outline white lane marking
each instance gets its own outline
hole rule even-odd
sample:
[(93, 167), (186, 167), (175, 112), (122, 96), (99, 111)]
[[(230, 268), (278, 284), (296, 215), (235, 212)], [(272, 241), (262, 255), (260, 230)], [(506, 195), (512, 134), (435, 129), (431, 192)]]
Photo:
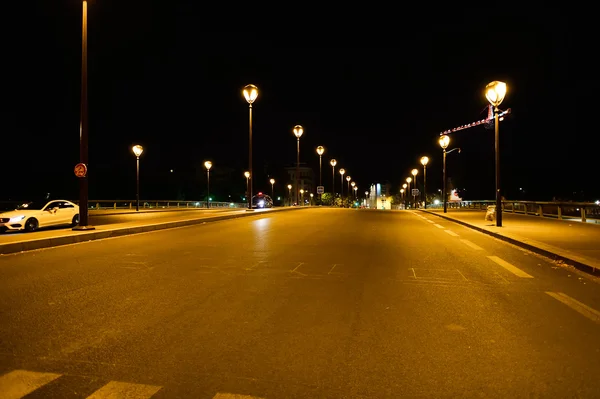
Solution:
[(456, 233), (450, 230), (443, 230), (447, 233), (452, 236), (458, 237), (459, 235)]
[(212, 398), (215, 399), (263, 399), (258, 397), (254, 396), (235, 394), (227, 393), (218, 393)]
[(466, 239), (461, 239), (460, 241), (464, 243), (466, 245), (475, 250), (484, 250), (481, 247)]
[(436, 223), (434, 221), (427, 219), (427, 222), (432, 223)]
[(37, 372), (22, 370), (15, 370), (0, 377), (0, 397), (3, 399), (18, 399), (23, 397), (54, 380), (60, 377), (61, 374)]
[(488, 258), (512, 273), (519, 277), (526, 278), (532, 278), (534, 277), (530, 275), (518, 268), (506, 261), (496, 256), (488, 256)]
[(591, 320), (597, 323), (600, 323), (600, 312), (572, 298), (561, 292), (545, 292), (550, 296), (568, 306), (579, 313)]
[(116, 381), (111, 381), (90, 395), (86, 399), (111, 399), (116, 398), (139, 399), (147, 399), (151, 397), (161, 389), (161, 386), (159, 386), (140, 384), (128, 383)]
[(329, 274), (331, 274), (336, 266), (338, 265), (336, 264), (334, 264), (328, 273)]
[(432, 224), (438, 228), (444, 229), (444, 226), (437, 224)]

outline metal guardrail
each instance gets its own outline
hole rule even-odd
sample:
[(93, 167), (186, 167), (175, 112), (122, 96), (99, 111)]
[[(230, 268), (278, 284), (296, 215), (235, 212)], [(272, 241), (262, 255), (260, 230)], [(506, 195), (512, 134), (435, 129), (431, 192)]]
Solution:
[[(140, 209), (168, 209), (172, 208), (179, 209), (207, 209), (207, 205), (206, 201), (189, 201), (167, 200), (146, 200), (144, 201), (140, 201)], [(117, 209), (135, 209), (136, 205), (136, 200), (88, 200), (88, 210)], [(210, 208), (247, 208), (247, 203), (222, 202), (210, 201)], [(77, 203), (79, 201), (73, 201)]]
[[(590, 219), (596, 223), (600, 223), (600, 204), (591, 202), (555, 202), (533, 201), (513, 201), (507, 200), (502, 202), (503, 206), (503, 212), (524, 214), (553, 218), (561, 220), (566, 219), (576, 219), (586, 223)], [(488, 205), (495, 205), (495, 200), (480, 200), (478, 201), (452, 201), (447, 203), (447, 209), (469, 209), (486, 210)], [(438, 204), (427, 204), (428, 208), (438, 209), (443, 208), (443, 203)]]

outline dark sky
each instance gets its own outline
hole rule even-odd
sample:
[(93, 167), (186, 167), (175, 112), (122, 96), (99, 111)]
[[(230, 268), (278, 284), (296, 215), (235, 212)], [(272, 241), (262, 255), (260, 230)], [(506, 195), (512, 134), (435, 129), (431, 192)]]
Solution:
[[(545, 8), (530, 16), (512, 11), (496, 23), (480, 18), (440, 23), (403, 20), (404, 29), (357, 26), (350, 23), (297, 30), (259, 29), (255, 32), (206, 29), (207, 12), (196, 3), (97, 1), (89, 6), (89, 40), (88, 44), (90, 199), (135, 198), (135, 158), (130, 151), (133, 143), (145, 146), (141, 161), (142, 198), (168, 199), (184, 194), (188, 200), (201, 195), (205, 182), (203, 161), (212, 160), (211, 190), (220, 196), (243, 194), (248, 158), (248, 107), (240, 91), (249, 82), (258, 86), (260, 93), (254, 107), (254, 162), (256, 190), (270, 190), (269, 175), (277, 179), (276, 188), (288, 183), (284, 168), (295, 164), (297, 146), (291, 128), (298, 123), (306, 129), (301, 141), (301, 160), (319, 169), (315, 146), (324, 145), (323, 178), (326, 189), (331, 183), (330, 157), (349, 172), (362, 191), (372, 183), (390, 181), (395, 192), (407, 176), (423, 155), (429, 156), (428, 183), (431, 192), (441, 186), (442, 153), (437, 141), (441, 131), (486, 117), (485, 85), (494, 79), (507, 82), (509, 90), (501, 109), (511, 108), (513, 113), (501, 126), (502, 181), (506, 198), (541, 200), (557, 197), (596, 200), (600, 193), (592, 178), (595, 149), (589, 145), (589, 129), (576, 129), (575, 75), (570, 24), (557, 9)], [(81, 56), (81, 4), (74, 0), (56, 4), (31, 5), (26, 15), (27, 27), (5, 47), (5, 60), (10, 60), (3, 87), (2, 128), (3, 160), (1, 198), (25, 197), (42, 192), (78, 199), (78, 182), (72, 171), (79, 158), (79, 139)], [(494, 199), (494, 131), (478, 127), (453, 134), (451, 146), (463, 149), (448, 156), (448, 175), (468, 199)]]

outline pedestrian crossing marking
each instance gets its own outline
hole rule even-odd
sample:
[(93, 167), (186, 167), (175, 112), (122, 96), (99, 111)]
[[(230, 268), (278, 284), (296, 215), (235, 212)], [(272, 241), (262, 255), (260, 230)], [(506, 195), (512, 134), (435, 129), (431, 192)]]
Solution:
[(54, 380), (60, 377), (61, 374), (37, 372), (22, 370), (16, 370), (0, 376), (0, 399), (19, 399)]
[(146, 399), (150, 398), (162, 388), (161, 386), (148, 385), (122, 382), (116, 381), (111, 381), (93, 393), (86, 399)]

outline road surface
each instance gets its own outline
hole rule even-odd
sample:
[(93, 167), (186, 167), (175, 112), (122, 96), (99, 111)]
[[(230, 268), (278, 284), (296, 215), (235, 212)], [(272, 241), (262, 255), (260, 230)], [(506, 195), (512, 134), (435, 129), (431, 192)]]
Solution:
[(300, 212), (283, 212), (91, 242), (0, 257), (0, 398), (151, 398), (370, 398), (595, 397), (600, 391), (600, 295), (598, 280), (457, 224), (418, 212), (335, 209), (311, 209)]

